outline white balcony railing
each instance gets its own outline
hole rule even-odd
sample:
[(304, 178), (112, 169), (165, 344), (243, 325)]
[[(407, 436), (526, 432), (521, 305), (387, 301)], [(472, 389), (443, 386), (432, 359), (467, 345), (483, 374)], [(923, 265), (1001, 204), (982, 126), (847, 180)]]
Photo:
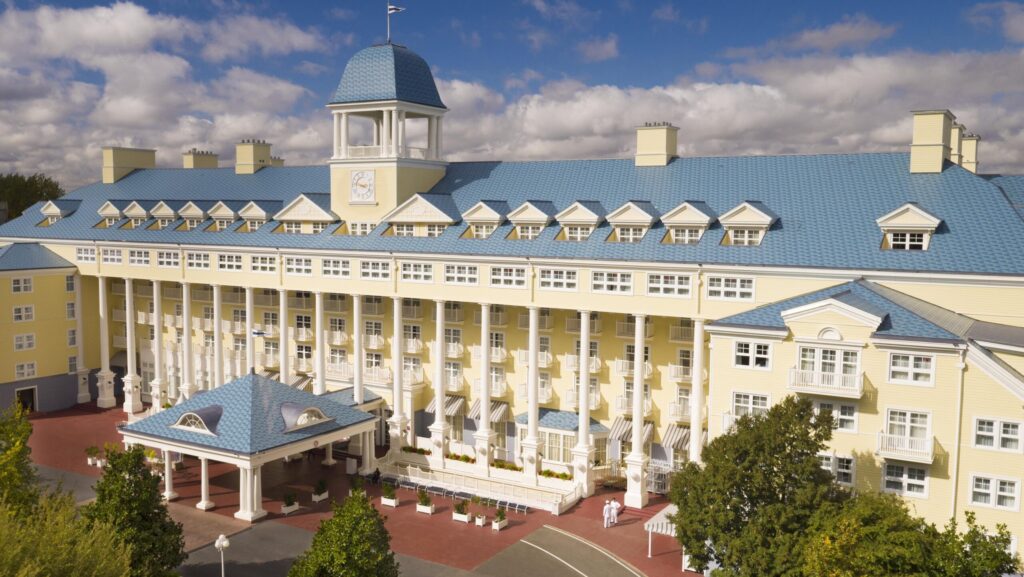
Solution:
[(290, 366), (293, 371), (305, 373), (311, 373), (314, 369), (314, 360), (310, 358), (304, 358), (290, 357)]
[(257, 352), (254, 358), (257, 365), (267, 368), (275, 368), (280, 366), (280, 353), (268, 353), (260, 351), (262, 352)]
[[(580, 332), (580, 318), (570, 317), (566, 319), (566, 333), (579, 334)], [(590, 323), (590, 333), (594, 335), (602, 333), (602, 326), (601, 319), (592, 319)]]
[(113, 295), (125, 295), (126, 291), (125, 290), (125, 283), (118, 281), (114, 281), (110, 286), (110, 293)]
[(364, 302), (362, 308), (362, 314), (376, 316), (380, 316), (384, 314), (384, 307), (383, 302)]
[(215, 320), (202, 317), (192, 317), (192, 327), (199, 330), (206, 331), (213, 331), (214, 321)]
[[(616, 397), (616, 408), (618, 412), (625, 414), (631, 414), (633, 406), (632, 399), (632, 395), (620, 395)], [(649, 416), (652, 409), (652, 403), (651, 398), (647, 397), (643, 399), (643, 416)]]
[[(633, 375), (634, 369), (634, 362), (629, 360), (617, 359), (616, 362), (616, 371), (618, 375), (628, 377)], [(643, 369), (643, 378), (649, 378), (653, 372), (653, 368), (650, 362), (645, 361)]]
[(403, 338), (403, 352), (407, 354), (420, 354), (423, 350), (423, 343), (421, 339), (417, 338)]
[[(490, 359), (492, 363), (502, 363), (506, 361), (507, 357), (507, 350), (503, 347), (486, 347), (489, 353)], [(473, 355), (474, 359), (480, 359), (481, 357), (482, 351), (485, 347), (477, 346), (473, 348)]]
[(164, 325), (168, 327), (179, 328), (183, 328), (183, 317), (179, 315), (164, 314)]
[(669, 379), (676, 381), (685, 381), (687, 382), (691, 380), (691, 375), (692, 371), (690, 366), (686, 366), (673, 364), (669, 364)]
[(279, 298), (276, 293), (270, 294), (258, 293), (254, 295), (254, 305), (264, 307), (279, 307)]
[[(552, 366), (553, 362), (553, 355), (548, 351), (538, 351), (537, 360), (538, 364), (538, 368), (548, 368)], [(521, 349), (517, 351), (517, 358), (520, 365), (529, 367), (529, 351)]]
[(293, 339), (297, 341), (308, 342), (312, 342), (315, 338), (315, 331), (311, 328), (294, 328), (291, 330)]
[(288, 297), (288, 308), (307, 309), (312, 308), (313, 304), (313, 297)]
[(279, 325), (273, 324), (268, 324), (254, 323), (254, 330), (262, 332), (264, 337), (269, 338), (278, 338), (280, 335), (280, 329)]
[(136, 296), (144, 298), (152, 298), (152, 287), (151, 283), (141, 282), (133, 282), (134, 289), (133, 291)]
[(863, 393), (863, 373), (849, 374), (800, 370), (796, 368), (791, 368), (789, 374), (789, 389), (796, 392), (856, 399), (862, 398)]
[[(574, 372), (580, 372), (580, 359), (579, 355), (573, 354), (568, 354), (564, 356), (566, 370)], [(589, 373), (597, 373), (601, 371), (602, 360), (596, 356), (588, 356)]]
[[(549, 315), (538, 315), (538, 329), (546, 331), (551, 329), (553, 325), (553, 318)], [(529, 330), (529, 313), (520, 313), (518, 316), (518, 327), (523, 330)]]
[(690, 407), (689, 403), (682, 403), (674, 402), (669, 405), (669, 412), (670, 416), (673, 420), (682, 421), (690, 420)]
[(120, 348), (124, 349), (127, 348), (127, 340), (125, 335), (113, 335), (112, 340), (113, 346), (116, 348)]
[(445, 374), (444, 381), (445, 389), (449, 392), (460, 392), (463, 390), (465, 383), (462, 374)]
[(382, 335), (363, 335), (363, 344), (366, 349), (371, 350), (379, 350), (385, 347), (385, 337)]
[(202, 301), (208, 302), (213, 300), (213, 292), (211, 288), (203, 287), (193, 287), (191, 291), (191, 295), (193, 300)]
[[(575, 410), (578, 408), (578, 391), (575, 389), (571, 389), (566, 392), (565, 397), (566, 404), (570, 409)], [(589, 409), (594, 410), (599, 409), (601, 405), (601, 397), (599, 391), (595, 390), (590, 392), (589, 401)]]
[(927, 464), (931, 464), (934, 459), (934, 438), (930, 436), (918, 438), (901, 435), (895, 435), (879, 432), (877, 454), (882, 457)]
[(182, 288), (179, 286), (173, 286), (165, 285), (162, 289), (162, 293), (164, 298), (174, 300), (182, 300)]
[(424, 373), (422, 367), (412, 368), (403, 369), (402, 374), (402, 382), (403, 386), (417, 385), (424, 382)]
[[(491, 380), (490, 391), (490, 397), (502, 397), (506, 395), (508, 391), (507, 383), (504, 377), (493, 376)], [(482, 395), (482, 390), (481, 388), (482, 382), (479, 378), (474, 380), (474, 394), (480, 396)]]
[(445, 357), (449, 359), (460, 359), (465, 355), (464, 346), (460, 343), (445, 343)]
[(326, 332), (326, 338), (329, 345), (346, 345), (349, 341), (349, 336), (346, 332), (338, 330), (330, 330)]
[(402, 311), (402, 318), (411, 320), (420, 319), (422, 318), (422, 313), (423, 307), (420, 305), (403, 305), (401, 309)]
[[(622, 338), (635, 338), (635, 322), (625, 321), (618, 321), (616, 324), (616, 336)], [(644, 332), (645, 338), (652, 338), (654, 331), (653, 323), (649, 322), (646, 322)]]
[(688, 343), (693, 341), (693, 326), (686, 326), (675, 325), (670, 326), (669, 339), (672, 342), (677, 342)]
[(222, 331), (226, 333), (230, 333), (238, 335), (244, 335), (246, 332), (246, 321), (226, 321), (226, 320), (222, 322)]
[(136, 311), (136, 324), (152, 324), (154, 321), (154, 317), (153, 313), (146, 311)]
[[(233, 290), (222, 290), (222, 302), (229, 304), (243, 304), (245, 301), (245, 294), (244, 290), (235, 291)], [(255, 300), (255, 294), (254, 296), (254, 302)]]
[(326, 378), (334, 380), (351, 380), (353, 377), (353, 367), (351, 363), (344, 361), (338, 362), (328, 362), (325, 366)]
[(344, 310), (345, 300), (341, 299), (333, 298), (324, 298), (324, 311), (331, 313), (340, 313), (345, 312)]
[(447, 307), (444, 311), (444, 322), (449, 323), (462, 323), (464, 319), (463, 310), (461, 309), (447, 309)]
[[(490, 310), (490, 322), (491, 326), (505, 326), (507, 322), (506, 312), (502, 311)], [(477, 325), (481, 325), (482, 317), (482, 311), (478, 310), (474, 312), (474, 323)]]
[(373, 384), (382, 385), (392, 383), (392, 373), (390, 368), (386, 367), (366, 367), (363, 371), (363, 377), (365, 382)]
[(406, 146), (386, 147), (378, 145), (347, 145), (345, 148), (346, 153), (344, 156), (339, 148), (334, 158), (342, 159), (344, 158), (355, 159), (388, 158), (395, 157), (422, 160), (428, 160), (432, 158), (432, 154), (431, 150), (427, 148)]
[[(550, 384), (542, 385), (538, 383), (538, 387), (537, 391), (538, 395), (538, 403), (547, 403), (551, 401), (553, 394), (553, 390)], [(528, 399), (528, 383), (521, 383), (518, 387), (518, 394), (521, 399), (526, 400)]]
[(125, 322), (126, 314), (125, 310), (121, 308), (111, 310), (111, 317), (113, 321), (118, 322)]

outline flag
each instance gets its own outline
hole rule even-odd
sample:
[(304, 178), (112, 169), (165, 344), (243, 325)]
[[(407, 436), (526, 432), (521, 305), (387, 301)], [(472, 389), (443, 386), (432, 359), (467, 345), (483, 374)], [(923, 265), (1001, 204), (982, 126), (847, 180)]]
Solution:
[(399, 13), (405, 10), (405, 8), (400, 7), (392, 5), (388, 5), (388, 14), (394, 14)]

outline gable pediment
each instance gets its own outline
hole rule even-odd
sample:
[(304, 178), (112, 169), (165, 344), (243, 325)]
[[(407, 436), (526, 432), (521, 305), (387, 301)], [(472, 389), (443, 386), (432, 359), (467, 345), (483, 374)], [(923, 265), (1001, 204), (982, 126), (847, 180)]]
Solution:
[(574, 224), (593, 225), (595, 226), (601, 222), (601, 217), (580, 202), (575, 202), (564, 210), (557, 214), (555, 218), (561, 225)]
[(228, 206), (222, 201), (220, 201), (210, 209), (209, 214), (212, 218), (223, 220), (229, 219), (234, 220), (237, 216), (234, 210)]
[(727, 212), (718, 219), (724, 228), (739, 227), (750, 227), (767, 229), (774, 223), (777, 218), (772, 214), (760, 208), (750, 201), (746, 201)]
[(206, 219), (206, 212), (200, 207), (193, 202), (189, 201), (179, 211), (180, 215), (185, 218), (193, 218)]
[(243, 207), (238, 213), (240, 217), (246, 220), (267, 220), (268, 216), (265, 210), (253, 201), (251, 201)]
[(831, 297), (808, 304), (786, 310), (780, 313), (787, 325), (793, 321), (812, 322), (816, 319), (831, 321), (837, 314), (873, 330), (877, 330), (884, 320), (885, 314), (875, 310), (866, 310), (874, 307), (860, 306)]
[(606, 218), (608, 222), (614, 225), (640, 225), (649, 227), (655, 221), (655, 216), (646, 211), (635, 203), (630, 201), (610, 213)]
[(934, 232), (943, 221), (914, 203), (907, 203), (876, 220), (879, 227), (883, 230), (897, 229), (906, 230), (925, 230)]
[(274, 219), (283, 222), (335, 222), (337, 219), (333, 214), (327, 211), (305, 195), (302, 194), (297, 197), (274, 216)]
[(495, 224), (499, 224), (503, 222), (505, 217), (483, 201), (476, 204), (465, 212), (462, 216), (463, 220), (471, 224), (476, 223)]
[(707, 228), (713, 220), (712, 216), (701, 210), (689, 202), (684, 202), (674, 208), (661, 217), (662, 223), (667, 226), (683, 226)]
[(551, 222), (552, 216), (548, 213), (542, 210), (528, 200), (511, 212), (508, 216), (509, 220), (514, 224), (540, 224), (545, 225)]
[(132, 201), (124, 210), (124, 215), (130, 218), (148, 218), (150, 213), (136, 201)]
[(386, 215), (382, 220), (387, 223), (410, 224), (422, 223), (435, 224), (453, 224), (457, 222), (447, 214), (417, 193)]
[(61, 217), (66, 216), (74, 211), (67, 209), (63, 209), (52, 201), (47, 201), (40, 209), (40, 211), (43, 215), (48, 217), (55, 216)]
[(122, 211), (110, 201), (106, 201), (98, 210), (98, 213), (101, 217), (106, 218), (122, 218)]
[(154, 217), (163, 218), (177, 218), (177, 212), (166, 203), (160, 200), (150, 211)]

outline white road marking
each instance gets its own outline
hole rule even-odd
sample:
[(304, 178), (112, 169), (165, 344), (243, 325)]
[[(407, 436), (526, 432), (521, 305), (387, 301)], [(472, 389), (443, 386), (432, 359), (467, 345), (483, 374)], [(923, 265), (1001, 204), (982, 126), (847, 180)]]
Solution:
[(530, 542), (523, 539), (521, 542), (528, 545), (533, 547), (543, 552), (552, 557), (558, 561), (562, 563), (583, 577), (589, 577), (577, 568), (566, 561), (560, 557), (545, 549), (535, 544)]
[(598, 546), (569, 532), (565, 531), (553, 526), (548, 525), (544, 525), (544, 527), (574, 539), (594, 549), (617, 563), (631, 574), (637, 577), (646, 577), (643, 575), (638, 573), (632, 568), (624, 563), (619, 559)]

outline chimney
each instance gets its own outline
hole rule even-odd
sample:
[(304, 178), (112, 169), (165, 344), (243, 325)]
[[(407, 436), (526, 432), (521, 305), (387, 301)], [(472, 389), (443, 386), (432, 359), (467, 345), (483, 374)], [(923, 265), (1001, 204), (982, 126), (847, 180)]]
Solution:
[(141, 149), (117, 147), (103, 147), (102, 152), (103, 159), (102, 172), (102, 183), (107, 184), (115, 183), (137, 169), (156, 168), (156, 150), (150, 149)]
[(236, 145), (236, 159), (235, 174), (253, 174), (265, 167), (271, 166), (271, 145), (264, 140), (246, 139)]
[(961, 166), (965, 169), (973, 173), (977, 173), (978, 163), (978, 149), (980, 141), (980, 137), (972, 134), (963, 137), (961, 146), (962, 156)]
[(189, 169), (198, 168), (219, 168), (218, 155), (209, 151), (201, 151), (195, 148), (191, 148), (190, 150), (182, 154), (183, 160), (183, 168)]
[(274, 156), (275, 157), (271, 157), (271, 166), (274, 167), (282, 167), (285, 165), (285, 161), (282, 157), (278, 157)]
[(646, 123), (636, 129), (636, 145), (635, 166), (666, 166), (671, 159), (677, 156), (677, 150), (678, 146), (677, 139), (678, 128), (667, 122), (656, 122), (652, 123)]
[(925, 111), (913, 111), (913, 131), (910, 161), (910, 170), (911, 174), (920, 173), (941, 173), (943, 169), (945, 160), (950, 159), (951, 150), (950, 141), (955, 118), (949, 110), (927, 110)]
[(956, 122), (952, 123), (950, 135), (950, 161), (958, 165), (961, 165), (962, 156), (961, 152), (962, 148), (962, 139), (964, 135), (964, 126)]

